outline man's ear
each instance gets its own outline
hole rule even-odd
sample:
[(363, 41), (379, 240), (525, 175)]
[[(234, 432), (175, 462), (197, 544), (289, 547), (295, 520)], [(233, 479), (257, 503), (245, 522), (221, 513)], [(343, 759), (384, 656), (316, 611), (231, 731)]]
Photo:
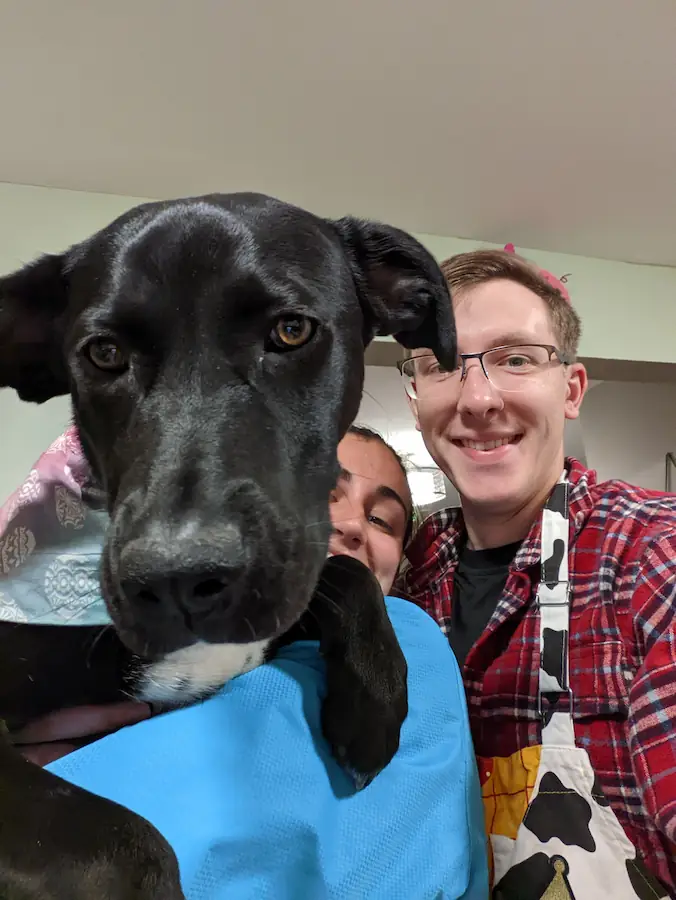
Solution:
[(582, 363), (574, 362), (566, 367), (565, 373), (567, 382), (566, 386), (565, 417), (570, 420), (578, 418), (581, 405), (588, 388), (588, 377), (586, 369)]
[(46, 255), (9, 275), (0, 278), (0, 388), (7, 387), (15, 389), (22, 400), (38, 403), (69, 392), (69, 381), (63, 353), (64, 323), (68, 298), (68, 282), (65, 255)]
[(342, 240), (351, 265), (365, 319), (364, 340), (367, 345), (375, 335), (392, 335), (403, 346), (410, 349), (430, 348), (443, 366), (455, 367), (457, 348), (455, 322), (448, 288), (444, 277), (436, 261), (420, 242), (404, 231), (377, 223), (346, 217), (333, 222)]

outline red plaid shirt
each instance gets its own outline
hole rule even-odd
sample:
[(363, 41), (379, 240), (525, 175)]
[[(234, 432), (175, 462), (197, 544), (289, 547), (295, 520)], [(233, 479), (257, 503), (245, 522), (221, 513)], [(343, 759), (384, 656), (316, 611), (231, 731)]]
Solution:
[[(645, 864), (676, 894), (676, 496), (647, 491), (616, 480), (597, 484), (595, 473), (574, 460), (567, 460), (571, 489), (570, 577), (573, 589), (570, 629), (570, 682), (573, 693), (576, 741), (587, 753), (608, 801)], [(501, 600), (487, 627), (468, 654), (463, 671), (475, 751), (481, 757), (505, 757), (522, 748), (540, 743), (541, 731), (538, 713), (539, 631), (537, 610), (533, 600), (540, 577), (540, 520), (526, 537), (511, 567)], [(448, 633), (458, 548), (464, 529), (460, 510), (447, 510), (427, 519), (406, 554), (410, 565), (399, 583), (400, 592), (429, 612)]]

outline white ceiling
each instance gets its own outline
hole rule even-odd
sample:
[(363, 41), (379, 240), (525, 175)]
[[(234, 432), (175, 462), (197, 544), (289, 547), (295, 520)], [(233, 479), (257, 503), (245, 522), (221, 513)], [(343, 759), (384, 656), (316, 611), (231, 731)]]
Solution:
[(676, 265), (676, 4), (671, 0), (483, 0), (183, 0), (28, 0), (2, 4), (0, 38), (0, 180), (160, 198), (216, 190), (258, 189), (328, 214), (357, 213), (377, 217), (416, 231), (495, 241), (514, 241), (517, 246)]

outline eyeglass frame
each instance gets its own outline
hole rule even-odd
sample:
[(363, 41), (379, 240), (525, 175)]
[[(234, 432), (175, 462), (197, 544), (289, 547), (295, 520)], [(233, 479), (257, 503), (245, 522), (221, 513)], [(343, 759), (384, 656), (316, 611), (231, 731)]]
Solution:
[[(462, 367), (460, 383), (464, 381), (467, 375), (467, 359), (478, 359), (483, 373), (486, 378), (497, 390), (502, 390), (492, 382), (485, 367), (484, 360), (485, 355), (496, 351), (532, 347), (538, 347), (549, 351), (548, 363), (551, 363), (553, 355), (561, 365), (570, 365), (576, 360), (558, 349), (555, 345), (523, 342), (525, 343), (502, 345), (490, 348), (480, 352), (458, 354), (459, 362), (455, 369), (448, 370), (448, 374)], [(403, 366), (407, 363), (422, 358), (435, 358), (433, 354), (420, 354), (397, 361), (397, 367), (402, 377), (412, 377), (403, 372)]]

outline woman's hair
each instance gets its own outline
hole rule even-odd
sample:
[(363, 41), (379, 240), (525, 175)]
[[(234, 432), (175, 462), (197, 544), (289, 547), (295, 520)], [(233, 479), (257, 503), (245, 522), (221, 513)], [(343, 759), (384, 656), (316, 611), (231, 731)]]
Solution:
[[(373, 441), (378, 442), (388, 449), (397, 462), (408, 484), (408, 474), (406, 466), (402, 457), (378, 432), (366, 426), (360, 425), (353, 425), (348, 428), (347, 434), (351, 434), (360, 438), (366, 441)], [(411, 511), (409, 516), (403, 543), (405, 549), (412, 537), (419, 518), (418, 512), (412, 501)]]
[(351, 425), (348, 429), (348, 434), (352, 434), (368, 441), (375, 441), (379, 442), (389, 450), (399, 465), (404, 476), (407, 477), (407, 470), (403, 460), (399, 453), (376, 431), (366, 426), (360, 425)]

